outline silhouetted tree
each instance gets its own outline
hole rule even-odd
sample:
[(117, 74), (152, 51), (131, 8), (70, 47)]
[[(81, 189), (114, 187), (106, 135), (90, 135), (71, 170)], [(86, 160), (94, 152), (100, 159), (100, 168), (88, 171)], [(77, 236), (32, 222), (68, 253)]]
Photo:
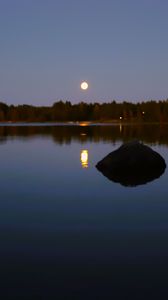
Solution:
[(8, 105), (0, 101), (0, 122), (8, 121), (15, 122), (58, 122), (75, 121), (79, 121), (116, 122), (133, 122), (137, 123), (152, 122), (157, 122), (161, 123), (168, 122), (168, 99), (164, 100), (158, 102), (153, 100), (145, 102), (137, 103), (130, 103), (126, 101), (122, 103), (118, 103), (114, 101), (107, 103), (89, 103), (81, 102), (77, 104), (73, 104), (69, 101), (63, 102), (65, 101), (60, 100), (56, 102), (51, 106), (40, 106), (38, 107), (30, 105), (20, 105), (16, 106), (12, 105), (8, 106)]

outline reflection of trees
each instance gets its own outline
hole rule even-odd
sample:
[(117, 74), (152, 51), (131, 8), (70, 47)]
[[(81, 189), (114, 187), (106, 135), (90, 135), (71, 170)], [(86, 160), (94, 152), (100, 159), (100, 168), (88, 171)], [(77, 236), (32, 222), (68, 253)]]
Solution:
[(59, 144), (70, 143), (73, 141), (77, 141), (83, 143), (87, 141), (99, 142), (104, 141), (110, 142), (115, 142), (119, 140), (123, 141), (123, 142), (135, 139), (140, 140), (147, 143), (155, 143), (164, 144), (168, 145), (168, 134), (167, 136), (168, 129), (168, 125), (161, 126), (157, 125), (133, 125), (135, 126), (127, 125), (122, 125), (122, 130), (120, 125), (112, 126), (87, 126), (83, 127), (79, 126), (15, 126), (11, 126), (0, 126), (0, 141), (12, 138), (30, 138), (35, 136), (48, 137), (52, 137), (53, 141)]

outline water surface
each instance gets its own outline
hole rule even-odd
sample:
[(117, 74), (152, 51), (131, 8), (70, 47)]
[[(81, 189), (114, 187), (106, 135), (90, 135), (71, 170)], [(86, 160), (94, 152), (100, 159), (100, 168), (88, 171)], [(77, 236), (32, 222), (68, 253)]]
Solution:
[(10, 299), (14, 299), (14, 295), (23, 299), (67, 299), (120, 299), (128, 299), (132, 296), (136, 299), (146, 299), (150, 296), (166, 299), (168, 268), (168, 174), (167, 168), (161, 177), (145, 185), (134, 187), (126, 187), (108, 180), (95, 167), (96, 163), (110, 152), (117, 148), (125, 141), (137, 139), (142, 141), (160, 153), (168, 164), (168, 146), (167, 127), (152, 126), (118, 126), (0, 126), (0, 166), (1, 170), (0, 191), (1, 198), (0, 205), (0, 227), (1, 245), (0, 249), (2, 285), (2, 292)]

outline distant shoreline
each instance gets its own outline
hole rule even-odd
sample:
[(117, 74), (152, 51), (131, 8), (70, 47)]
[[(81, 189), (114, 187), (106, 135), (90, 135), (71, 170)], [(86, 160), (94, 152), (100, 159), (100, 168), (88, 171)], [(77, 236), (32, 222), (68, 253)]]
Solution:
[(41, 123), (45, 124), (54, 123), (76, 124), (87, 123), (88, 126), (92, 124), (113, 124), (151, 124), (153, 123), (164, 124), (168, 123), (168, 99), (166, 100), (157, 102), (152, 100), (147, 102), (135, 103), (124, 102), (122, 103), (118, 103), (114, 101), (107, 103), (89, 103), (81, 102), (77, 104), (73, 104), (67, 101), (66, 102), (60, 101), (56, 102), (51, 106), (46, 107), (40, 106), (38, 107), (24, 104), (15, 106), (13, 105), (8, 105), (0, 101), (0, 122), (7, 124), (11, 122), (12, 123)]
[(2, 127), (3, 126), (82, 126), (80, 127), (89, 126), (134, 126), (153, 125), (160, 125), (160, 126), (164, 125), (168, 125), (168, 122), (135, 122), (117, 121), (104, 121), (100, 122), (88, 121), (79, 121), (61, 122), (33, 122), (23, 121), (19, 122), (19, 121), (16, 122), (10, 121), (6, 122), (0, 122), (0, 126)]

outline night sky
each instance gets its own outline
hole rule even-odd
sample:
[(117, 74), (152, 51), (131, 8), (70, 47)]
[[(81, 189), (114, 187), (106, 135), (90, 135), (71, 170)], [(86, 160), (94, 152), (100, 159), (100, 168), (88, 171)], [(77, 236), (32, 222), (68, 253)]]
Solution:
[[(97, 101), (101, 102), (114, 100), (119, 101), (124, 100), (134, 102), (153, 99), (160, 100), (168, 98), (168, 0), (162, 0), (0, 0), (0, 100), (9, 104), (20, 104), (24, 103), (36, 105), (49, 105), (60, 99), (74, 103), (82, 101), (92, 102)], [(85, 79), (89, 85), (89, 89), (85, 91), (80, 90), (80, 84)]]

